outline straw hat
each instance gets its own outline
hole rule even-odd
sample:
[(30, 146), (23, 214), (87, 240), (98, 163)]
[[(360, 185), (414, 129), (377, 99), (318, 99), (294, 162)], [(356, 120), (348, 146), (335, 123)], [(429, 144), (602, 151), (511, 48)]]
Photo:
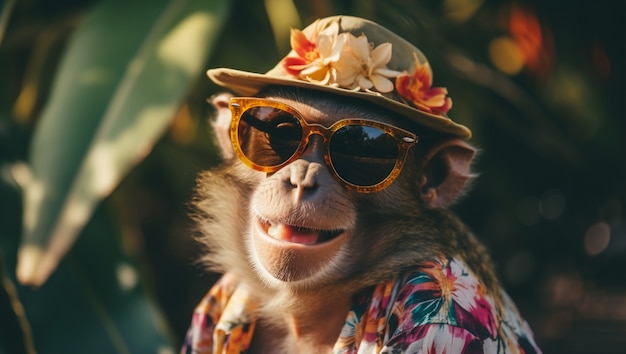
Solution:
[(291, 36), (292, 51), (267, 73), (261, 74), (225, 68), (212, 69), (207, 72), (208, 77), (217, 84), (227, 88), (239, 95), (254, 96), (265, 86), (278, 85), (307, 88), (370, 101), (431, 129), (464, 138), (471, 138), (471, 132), (468, 128), (452, 121), (446, 114), (453, 104), (444, 87), (432, 87), (432, 71), (424, 54), (416, 47), (387, 29), (371, 21), (360, 18), (347, 16), (335, 16), (317, 20), (302, 31), (292, 29)]

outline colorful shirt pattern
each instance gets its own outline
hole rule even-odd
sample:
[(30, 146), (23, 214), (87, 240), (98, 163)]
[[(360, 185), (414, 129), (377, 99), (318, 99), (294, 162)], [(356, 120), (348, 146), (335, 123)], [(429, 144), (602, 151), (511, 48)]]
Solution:
[[(422, 263), (417, 269), (394, 280), (366, 289), (357, 295), (338, 339), (333, 348), (333, 353), (357, 353), (362, 354), (389, 353), (540, 353), (529, 327), (519, 314), (511, 299), (503, 292), (503, 304), (497, 304), (493, 298), (485, 293), (485, 288), (461, 260), (441, 258)], [(181, 353), (203, 353), (226, 354), (245, 353), (249, 348), (255, 328), (254, 314), (257, 304), (248, 287), (230, 274), (225, 274), (213, 287), (196, 308)]]

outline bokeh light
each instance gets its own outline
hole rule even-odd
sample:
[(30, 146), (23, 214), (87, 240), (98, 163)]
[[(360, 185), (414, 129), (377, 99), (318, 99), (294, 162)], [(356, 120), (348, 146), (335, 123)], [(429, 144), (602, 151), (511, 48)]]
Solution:
[(610, 226), (605, 223), (601, 222), (591, 226), (585, 233), (584, 240), (584, 244), (585, 250), (588, 254), (593, 256), (602, 253), (606, 249), (609, 244), (611, 237), (611, 230)]

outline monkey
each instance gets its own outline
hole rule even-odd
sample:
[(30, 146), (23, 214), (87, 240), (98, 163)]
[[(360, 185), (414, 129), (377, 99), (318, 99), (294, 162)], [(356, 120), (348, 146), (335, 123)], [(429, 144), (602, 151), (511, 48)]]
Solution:
[[(199, 242), (206, 252), (201, 261), (223, 275), (196, 308), (181, 353), (410, 353), (433, 352), (462, 353), (540, 353), (529, 326), (499, 282), (487, 249), (448, 207), (466, 192), (475, 176), (470, 167), (477, 150), (466, 141), (470, 132), (441, 113), (449, 106), (444, 90), (431, 91), (441, 97), (429, 108), (402, 89), (402, 65), (393, 62), (352, 81), (342, 77), (348, 71), (351, 58), (312, 68), (295, 60), (305, 56), (295, 48), (274, 70), (262, 75), (223, 69), (210, 69), (209, 78), (243, 96), (221, 93), (210, 100), (216, 112), (213, 127), (225, 163), (199, 174), (192, 203)], [(340, 16), (319, 20), (303, 31), (292, 31), (292, 42), (305, 39), (322, 53), (324, 40), (336, 43), (338, 56), (351, 56), (361, 48), (357, 39), (366, 36), (371, 58), (382, 58), (386, 42), (394, 46), (390, 56), (417, 61), (414, 78), (420, 75), (420, 61), (425, 62), (420, 51), (378, 24), (359, 18)], [(313, 70), (329, 70), (322, 77)]]

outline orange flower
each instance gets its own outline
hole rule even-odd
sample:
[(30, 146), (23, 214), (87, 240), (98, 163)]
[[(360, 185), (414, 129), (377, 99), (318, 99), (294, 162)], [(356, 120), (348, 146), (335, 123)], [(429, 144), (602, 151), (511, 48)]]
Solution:
[(332, 63), (338, 60), (345, 42), (342, 38), (338, 38), (338, 32), (339, 28), (336, 22), (319, 31), (315, 25), (315, 31), (309, 36), (297, 29), (292, 29), (290, 40), (292, 48), (297, 56), (290, 56), (284, 59), (283, 66), (287, 73), (305, 80), (325, 85), (333, 82), (336, 76), (336, 70), (332, 67)]
[(412, 74), (404, 73), (396, 78), (396, 89), (399, 94), (408, 100), (417, 108), (426, 112), (436, 114), (445, 114), (452, 108), (452, 100), (447, 95), (447, 89), (444, 87), (432, 87), (432, 72), (428, 63), (422, 64), (414, 53), (415, 61), (415, 68)]

